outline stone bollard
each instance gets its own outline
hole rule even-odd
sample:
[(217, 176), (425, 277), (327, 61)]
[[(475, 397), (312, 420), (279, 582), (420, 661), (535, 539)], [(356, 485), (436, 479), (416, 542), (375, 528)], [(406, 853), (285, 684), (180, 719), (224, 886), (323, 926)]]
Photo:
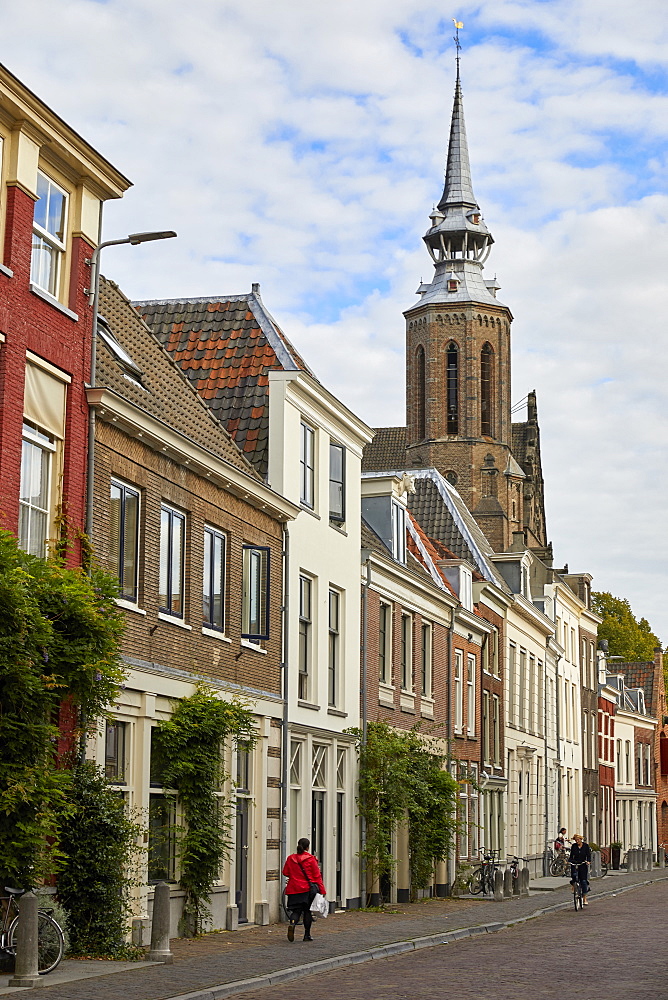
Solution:
[(504, 897), (504, 872), (497, 870), (494, 876), (494, 901), (503, 901)]
[(518, 882), (520, 880), (520, 894), (523, 896), (529, 896), (529, 889), (530, 873), (528, 867), (523, 867), (520, 871)]
[(601, 863), (601, 856), (600, 851), (592, 851), (591, 876), (596, 878), (601, 877), (602, 872)]
[(512, 896), (520, 896), (521, 878), (521, 869), (519, 869), (516, 877), (512, 879)]
[(649, 848), (644, 850), (645, 862), (645, 870), (650, 871), (652, 867), (652, 852)]
[(154, 892), (151, 933), (151, 941), (148, 960), (169, 964), (173, 964), (173, 955), (170, 949), (170, 885), (162, 881), (155, 885)]
[(504, 894), (504, 898), (511, 898), (513, 894), (513, 882), (512, 873), (510, 869), (506, 868), (504, 875), (503, 888)]
[(32, 890), (21, 896), (18, 902), (19, 912), (16, 940), (15, 974), (9, 981), (9, 985), (15, 987), (33, 987), (40, 983), (38, 972), (38, 898)]

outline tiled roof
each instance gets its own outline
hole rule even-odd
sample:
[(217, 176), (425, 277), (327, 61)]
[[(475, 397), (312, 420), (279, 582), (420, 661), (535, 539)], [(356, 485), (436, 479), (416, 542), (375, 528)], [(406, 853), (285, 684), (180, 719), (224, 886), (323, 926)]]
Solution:
[(610, 666), (614, 672), (623, 674), (625, 682), (627, 688), (643, 688), (647, 710), (652, 713), (656, 710), (653, 702), (656, 665), (652, 662), (621, 662), (613, 661)]
[(418, 538), (423, 551), (422, 552), (409, 532), (408, 539), (408, 547), (421, 564), (425, 564), (425, 556), (438, 576), (442, 584), (446, 590), (450, 591), (453, 596), (457, 597), (456, 593), (447, 579), (443, 571), (438, 565), (438, 559), (443, 558), (438, 552), (435, 544), (429, 539), (416, 519), (409, 510), (408, 515)]
[(303, 370), (312, 373), (263, 305), (257, 292), (223, 297), (134, 302), (134, 305), (212, 411), (259, 473), (266, 477), (268, 458), (268, 371), (273, 370)]
[[(424, 566), (418, 550), (409, 533), (407, 533), (407, 561), (402, 570), (423, 582), (428, 582), (434, 585), (434, 581), (429, 572)], [(393, 562), (393, 558), (387, 547), (366, 520), (362, 516), (361, 527), (361, 544), (363, 548), (368, 548), (373, 552), (384, 556)]]
[(363, 449), (362, 472), (382, 472), (394, 470), (404, 470), (406, 461), (406, 427), (385, 427), (375, 429), (375, 435), (372, 441)]
[(183, 374), (156, 340), (128, 300), (115, 283), (103, 278), (101, 282), (99, 312), (108, 325), (113, 336), (138, 369), (141, 385), (127, 376), (127, 368), (120, 364), (112, 349), (102, 336), (98, 336), (96, 385), (106, 386), (169, 426), (177, 429), (187, 438), (255, 478), (256, 474), (250, 463), (246, 460), (228, 434), (213, 417), (194, 391)]

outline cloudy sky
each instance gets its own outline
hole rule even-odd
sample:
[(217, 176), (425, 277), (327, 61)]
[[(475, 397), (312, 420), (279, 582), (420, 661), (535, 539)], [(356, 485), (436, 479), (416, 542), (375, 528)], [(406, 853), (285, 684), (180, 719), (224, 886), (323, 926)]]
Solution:
[(474, 189), (496, 241), (486, 272), (499, 278), (501, 299), (514, 313), (513, 399), (519, 403), (534, 387), (538, 392), (549, 530), (558, 564), (595, 575), (594, 587), (626, 597), (668, 643), (666, 495), (666, 346), (668, 307), (668, 4), (661, 0), (382, 0), (187, 0), (0, 0), (3, 41), (0, 59), (135, 183), (124, 199), (106, 207), (105, 238), (145, 229), (175, 228), (180, 238), (169, 243), (105, 251), (104, 269), (133, 298), (240, 293), (260, 281), (264, 302), (327, 386), (373, 426), (404, 423), (403, 310), (413, 304), (420, 277), (430, 277), (432, 266), (421, 241), (432, 205), (440, 196), (454, 80), (453, 16), (464, 21), (462, 75)]

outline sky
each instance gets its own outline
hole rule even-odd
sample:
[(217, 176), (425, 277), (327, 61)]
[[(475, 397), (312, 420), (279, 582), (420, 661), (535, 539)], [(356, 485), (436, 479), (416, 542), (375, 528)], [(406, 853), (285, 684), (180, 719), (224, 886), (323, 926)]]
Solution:
[(454, 84), (453, 18), (463, 21), (461, 73), (474, 189), (495, 242), (485, 273), (500, 283), (499, 297), (513, 312), (513, 397), (520, 420), (527, 391), (537, 390), (548, 530), (558, 566), (594, 575), (594, 588), (622, 596), (668, 644), (666, 495), (668, 255), (668, 3), (659, 0), (423, 0), (188, 0), (0, 0), (1, 61), (135, 183), (122, 200), (105, 206), (104, 239), (149, 229), (176, 229), (178, 240), (105, 250), (102, 268), (132, 299), (237, 294), (260, 282), (263, 302), (327, 388), (372, 426), (404, 424), (404, 310), (412, 306), (420, 279), (430, 280), (433, 267), (421, 239), (441, 192)]

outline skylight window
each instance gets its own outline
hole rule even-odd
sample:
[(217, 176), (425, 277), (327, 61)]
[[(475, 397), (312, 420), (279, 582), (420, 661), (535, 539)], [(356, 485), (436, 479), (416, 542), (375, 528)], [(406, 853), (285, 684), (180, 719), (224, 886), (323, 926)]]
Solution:
[(98, 332), (100, 336), (109, 349), (125, 375), (132, 381), (143, 387), (142, 381), (143, 373), (126, 350), (121, 345), (113, 335), (106, 320), (102, 317), (98, 315)]

